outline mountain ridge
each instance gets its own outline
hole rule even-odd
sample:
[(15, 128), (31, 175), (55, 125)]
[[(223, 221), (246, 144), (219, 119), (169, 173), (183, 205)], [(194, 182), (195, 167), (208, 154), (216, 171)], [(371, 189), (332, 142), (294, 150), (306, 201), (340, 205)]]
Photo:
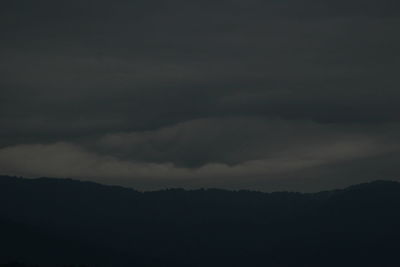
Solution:
[(141, 193), (145, 193), (176, 190), (181, 190), (189, 192), (195, 191), (208, 190), (218, 190), (232, 192), (242, 192), (261, 193), (265, 194), (284, 193), (293, 193), (306, 194), (310, 195), (331, 192), (340, 191), (365, 187), (372, 185), (379, 185), (383, 186), (387, 185), (400, 186), (400, 182), (393, 180), (389, 180), (379, 179), (347, 186), (334, 189), (317, 191), (318, 192), (306, 192), (292, 191), (283, 190), (267, 192), (255, 190), (243, 189), (234, 190), (218, 188), (214, 187), (206, 188), (201, 187), (196, 189), (186, 189), (178, 187), (169, 187), (164, 189), (154, 190), (138, 190), (134, 188), (125, 186), (104, 184), (98, 182), (67, 178), (43, 177), (27, 178), (22, 176), (0, 175), (0, 186), (6, 181), (21, 181), (42, 182), (59, 183), (63, 182), (74, 183), (78, 183), (95, 186), (100, 186), (117, 189), (123, 189)]
[(47, 266), (59, 266), (67, 264), (85, 264), (89, 266), (264, 266), (358, 266), (396, 266), (400, 263), (396, 256), (400, 234), (398, 227), (400, 223), (400, 183), (382, 180), (351, 186), (347, 188), (315, 193), (281, 192), (266, 193), (246, 190), (233, 191), (217, 189), (202, 189), (194, 190), (172, 189), (144, 192), (118, 186), (109, 186), (91, 182), (49, 178), (31, 179), (0, 176), (0, 235), (4, 237), (0, 242), (0, 264), (15, 260)]

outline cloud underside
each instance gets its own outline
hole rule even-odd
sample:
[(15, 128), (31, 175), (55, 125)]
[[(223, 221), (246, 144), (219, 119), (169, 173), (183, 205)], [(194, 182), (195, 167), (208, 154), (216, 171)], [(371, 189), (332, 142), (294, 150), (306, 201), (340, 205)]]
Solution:
[[(290, 124), (284, 121), (265, 121), (241, 119), (216, 119), (191, 121), (155, 131), (108, 134), (84, 143), (73, 143), (61, 142), (42, 144), (21, 144), (0, 149), (0, 169), (9, 174), (33, 177), (43, 176), (58, 177), (66, 177), (132, 186), (138, 189), (152, 189), (179, 186), (190, 188), (203, 187), (245, 188), (267, 190), (273, 188), (300, 190), (310, 190), (324, 187), (320, 182), (312, 186), (299, 186), (299, 184), (314, 180), (322, 173), (339, 168), (339, 174), (344, 175), (348, 164), (354, 162), (367, 162), (371, 159), (399, 153), (399, 147), (395, 142), (389, 143), (383, 134), (367, 135), (358, 129), (349, 132), (348, 127), (341, 131), (337, 129), (308, 122)], [(364, 168), (365, 178), (374, 179), (369, 175), (370, 168)], [(197, 163), (192, 166), (186, 162), (191, 161)], [(338, 184), (343, 184), (343, 180), (337, 179)], [(276, 187), (281, 182), (281, 187)]]

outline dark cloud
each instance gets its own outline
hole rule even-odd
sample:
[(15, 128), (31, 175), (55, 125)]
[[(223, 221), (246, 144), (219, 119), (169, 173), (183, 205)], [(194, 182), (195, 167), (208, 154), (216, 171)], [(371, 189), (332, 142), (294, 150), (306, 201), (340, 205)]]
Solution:
[(138, 161), (155, 162), (171, 162), (179, 166), (198, 167), (211, 162), (231, 165), (235, 165), (245, 161), (272, 158), (284, 154), (289, 154), (296, 150), (305, 151), (309, 147), (313, 149), (319, 146), (335, 146), (335, 144), (353, 144), (359, 142), (374, 142), (383, 141), (382, 133), (373, 134), (364, 132), (361, 127), (346, 127), (335, 125), (322, 125), (307, 121), (298, 121), (268, 120), (260, 118), (255, 118), (241, 117), (243, 118), (205, 119), (190, 121), (153, 131), (118, 133), (108, 134), (97, 140), (90, 148), (108, 155), (114, 155), (120, 158)]
[[(139, 176), (131, 174), (143, 163), (154, 178), (154, 186), (169, 186), (181, 175), (205, 177), (177, 184), (183, 186), (207, 185), (232, 186), (256, 186), (272, 179), (267, 169), (260, 170), (250, 162), (264, 162), (266, 166), (286, 166), (274, 173), (277, 181), (294, 181), (291, 175), (284, 179), (293, 170), (309, 182), (299, 188), (333, 184), (327, 181), (316, 183), (315, 177), (351, 173), (350, 183), (379, 172), (385, 164), (379, 159), (375, 170), (354, 172), (365, 161), (391, 153), (396, 157), (397, 139), (399, 119), (400, 82), (397, 72), (400, 66), (400, 38), (397, 33), (400, 26), (400, 4), (396, 1), (340, 1), (217, 1), (78, 1), (58, 2), (44, 1), (9, 1), (3, 4), (0, 15), (0, 125), (1, 171), (31, 175), (90, 177), (108, 182)], [(88, 165), (63, 172), (70, 164), (54, 163), (58, 172), (49, 171), (43, 160), (34, 164), (22, 155), (36, 152), (44, 159), (52, 158), (58, 150), (62, 154), (75, 155)], [(335, 143), (342, 152), (321, 164), (298, 164), (310, 150), (306, 147), (332, 150)], [(95, 166), (92, 173), (84, 169), (99, 160), (110, 168)], [(397, 174), (397, 168), (391, 165), (384, 173)], [(169, 169), (162, 180), (162, 171), (155, 174), (160, 167)], [(216, 163), (218, 171), (208, 171)], [(344, 167), (329, 168), (333, 163)], [(308, 167), (301, 170), (293, 165)]]

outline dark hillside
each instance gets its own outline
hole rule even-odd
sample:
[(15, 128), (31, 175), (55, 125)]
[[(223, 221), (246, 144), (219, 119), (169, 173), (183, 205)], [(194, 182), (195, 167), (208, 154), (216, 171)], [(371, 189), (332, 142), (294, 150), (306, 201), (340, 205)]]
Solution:
[(15, 261), (54, 266), (65, 264), (85, 264), (92, 266), (314, 266), (399, 266), (400, 261), (396, 255), (400, 238), (400, 183), (381, 181), (353, 186), (346, 189), (310, 194), (284, 192), (278, 193), (265, 193), (246, 191), (230, 191), (214, 189), (190, 191), (175, 189), (144, 193), (120, 187), (63, 179), (27, 179), (4, 176), (0, 178), (0, 223), (1, 246), (0, 263)]

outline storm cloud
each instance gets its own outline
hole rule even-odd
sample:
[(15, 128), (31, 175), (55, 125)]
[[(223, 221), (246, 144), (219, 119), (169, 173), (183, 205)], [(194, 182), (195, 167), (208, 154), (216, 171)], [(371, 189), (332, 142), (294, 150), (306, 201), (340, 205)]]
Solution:
[(0, 173), (5, 174), (78, 178), (148, 189), (171, 187), (204, 187), (249, 188), (262, 190), (285, 189), (306, 191), (323, 189), (381, 178), (398, 180), (400, 170), (395, 163), (399, 158), (400, 110), (399, 46), (400, 3), (391, 0), (307, 1), (186, 1), (44, 1), (9, 1), (3, 4), (0, 15)]

